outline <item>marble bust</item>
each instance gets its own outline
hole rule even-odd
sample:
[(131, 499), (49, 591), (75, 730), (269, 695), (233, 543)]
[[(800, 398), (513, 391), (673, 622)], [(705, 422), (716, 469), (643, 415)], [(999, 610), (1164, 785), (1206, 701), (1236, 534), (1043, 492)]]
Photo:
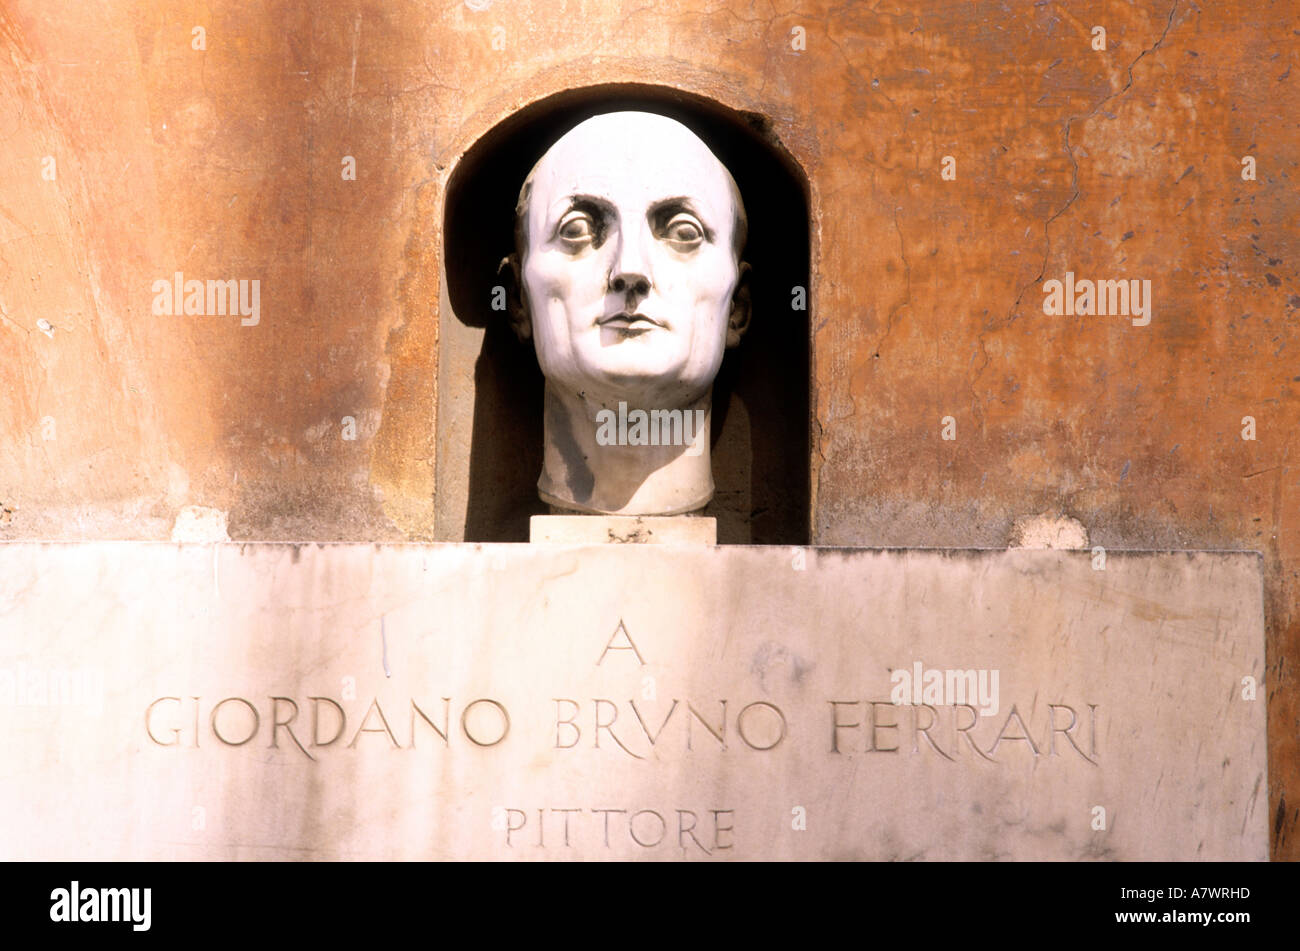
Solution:
[(612, 112), (585, 120), (558, 139), (535, 165), (522, 185), (516, 210), (515, 251), (501, 262), (511, 322), (521, 340), (532, 342), (545, 382), (543, 470), (538, 482), (539, 496), (555, 509), (595, 514), (676, 515), (698, 511), (710, 501), (714, 488), (709, 454), (712, 386), (726, 349), (738, 344), (750, 320), (749, 265), (741, 260), (748, 224), (734, 178), (698, 136), (676, 120), (645, 112)]

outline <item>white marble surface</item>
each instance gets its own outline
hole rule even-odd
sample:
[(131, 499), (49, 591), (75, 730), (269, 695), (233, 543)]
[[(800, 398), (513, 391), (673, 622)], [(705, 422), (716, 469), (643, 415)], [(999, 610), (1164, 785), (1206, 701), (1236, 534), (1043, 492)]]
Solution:
[(545, 385), (543, 468), (538, 483), (539, 496), (551, 505), (598, 514), (673, 516), (703, 509), (714, 493), (710, 456), (712, 384), (727, 348), (738, 346), (750, 320), (749, 265), (741, 260), (747, 218), (740, 192), (729, 171), (691, 129), (672, 118), (647, 112), (621, 111), (587, 117), (553, 143), (529, 173), (519, 195), (517, 230), (524, 244), (504, 260), (512, 322), (522, 339), (532, 340)]
[(716, 545), (717, 531), (715, 518), (698, 516), (609, 516), (587, 515), (552, 515), (530, 517), (530, 542), (536, 544), (592, 545), (597, 544), (665, 544)]
[[(304, 544), (8, 543), (0, 545), (0, 851), (3, 859), (1065, 859), (1265, 859), (1267, 849), (1262, 595), (1258, 556), (1238, 553), (1109, 553), (1102, 572), (1087, 551), (884, 551), (750, 547)], [(972, 706), (892, 706), (891, 670), (996, 670), (998, 711), (981, 717)], [(1242, 699), (1244, 676), (1258, 683), (1258, 700)], [(446, 742), (412, 710), (412, 701), (447, 735)]]

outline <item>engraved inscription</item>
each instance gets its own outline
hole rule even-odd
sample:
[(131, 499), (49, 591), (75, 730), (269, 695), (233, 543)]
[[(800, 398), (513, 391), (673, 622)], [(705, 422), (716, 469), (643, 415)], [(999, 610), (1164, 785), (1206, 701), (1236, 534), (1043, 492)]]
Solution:
[(597, 846), (608, 849), (635, 847), (640, 850), (671, 848), (687, 853), (710, 855), (734, 848), (735, 809), (594, 808), (505, 808), (505, 823), (501, 830), (505, 846), (511, 849), (524, 848), (562, 849)]
[(1015, 703), (1005, 716), (983, 721), (971, 703), (936, 707), (926, 704), (899, 707), (888, 701), (830, 700), (830, 753), (837, 754), (858, 752), (875, 753), (897, 753), (901, 751), (900, 736), (908, 736), (907, 751), (912, 754), (930, 751), (949, 761), (955, 761), (962, 755), (972, 753), (986, 760), (1008, 759), (1010, 749), (1020, 748), (1032, 759), (1071, 755), (1097, 766), (1097, 704), (1087, 704), (1087, 714), (1081, 716), (1077, 707), (1063, 703), (1047, 703), (1044, 714), (1026, 719)]

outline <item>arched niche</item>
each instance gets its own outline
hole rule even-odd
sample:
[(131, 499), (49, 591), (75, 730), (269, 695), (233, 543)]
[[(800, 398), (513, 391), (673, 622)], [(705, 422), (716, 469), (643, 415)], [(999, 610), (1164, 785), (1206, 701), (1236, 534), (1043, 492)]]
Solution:
[(548, 511), (535, 494), (542, 452), (542, 377), (530, 344), (521, 344), (510, 329), (504, 312), (492, 309), (498, 262), (512, 249), (515, 202), (522, 180), (551, 143), (571, 127), (593, 115), (622, 109), (666, 114), (693, 129), (734, 175), (749, 214), (749, 238), (744, 257), (752, 265), (753, 323), (741, 346), (728, 352), (714, 387), (712, 446), (715, 497), (704, 514), (717, 518), (719, 544), (807, 544), (810, 536), (810, 220), (807, 177), (759, 115), (739, 112), (705, 98), (663, 86), (616, 84), (570, 90), (530, 104), (494, 126), (467, 149), (448, 178), (443, 220), (443, 298), (439, 321), (437, 521), (439, 538), (475, 542), (527, 541), (529, 516)]

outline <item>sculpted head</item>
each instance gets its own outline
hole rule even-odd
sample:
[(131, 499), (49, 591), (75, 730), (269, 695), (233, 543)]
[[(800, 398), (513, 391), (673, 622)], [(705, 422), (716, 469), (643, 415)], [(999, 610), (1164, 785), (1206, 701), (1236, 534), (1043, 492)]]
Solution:
[[(708, 502), (713, 490), (708, 451), (711, 389), (725, 350), (738, 344), (750, 320), (749, 266), (741, 260), (747, 229), (745, 209), (733, 177), (698, 136), (676, 120), (645, 112), (617, 112), (595, 116), (574, 127), (551, 146), (523, 182), (516, 210), (516, 250), (501, 263), (510, 292), (510, 319), (519, 338), (532, 341), (546, 384), (546, 457), (538, 491), (551, 504), (594, 512), (664, 514), (692, 511)], [(614, 410), (686, 415), (686, 437), (680, 444), (632, 439), (611, 443), (609, 419)]]
[(746, 232), (745, 210), (731, 175), (693, 131), (671, 119), (651, 113), (619, 112), (589, 118), (560, 138), (533, 168), (521, 189), (517, 211), (515, 253), (510, 260), (519, 292), (511, 315), (518, 334), (533, 340), (539, 364), (548, 382), (610, 407), (620, 400), (646, 408), (683, 406), (707, 392), (720, 366), (725, 347), (737, 345), (749, 321), (747, 266), (740, 259)]

